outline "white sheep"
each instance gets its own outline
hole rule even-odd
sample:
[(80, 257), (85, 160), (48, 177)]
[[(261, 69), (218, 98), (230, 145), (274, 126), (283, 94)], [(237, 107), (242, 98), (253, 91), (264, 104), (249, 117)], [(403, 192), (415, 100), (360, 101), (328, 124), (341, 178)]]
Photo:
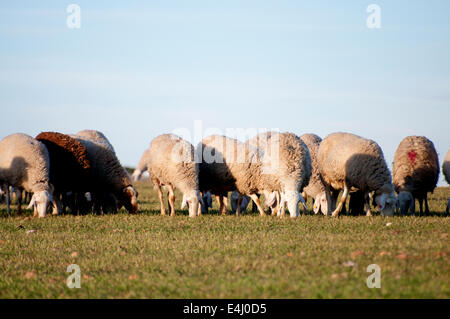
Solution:
[[(223, 193), (235, 190), (250, 197), (255, 202), (261, 215), (266, 215), (256, 194), (279, 192), (281, 196), (280, 201), (280, 207), (283, 212), (286, 202), (292, 218), (298, 216), (298, 202), (304, 200), (299, 193), (311, 174), (311, 160), (307, 147), (298, 137), (290, 133), (279, 133), (274, 139), (272, 135), (270, 151), (264, 152), (261, 149), (228, 137), (214, 135), (203, 139), (197, 150), (201, 152), (203, 159), (200, 165), (200, 183), (208, 189), (213, 189), (213, 193)], [(240, 202), (238, 202), (236, 213), (240, 212)]]
[[(396, 201), (395, 195), (390, 172), (388, 168), (382, 151), (378, 144), (373, 141), (348, 133), (334, 133), (329, 135), (321, 142), (318, 153), (318, 163), (320, 174), (326, 188), (328, 205), (328, 215), (337, 216), (341, 210), (351, 189), (355, 188), (365, 193), (367, 208), (367, 215), (371, 216), (370, 207), (369, 195), (373, 190), (375, 193), (375, 200), (380, 210), (382, 215), (392, 215)], [(337, 196), (331, 197), (331, 190), (343, 190), (343, 194), (338, 206), (336, 207)]]
[[(33, 208), (35, 217), (45, 217), (49, 205), (53, 200), (52, 195), (53, 189), (49, 181), (49, 166), (50, 164), (48, 151), (43, 144), (30, 136), (22, 133), (18, 133), (7, 136), (0, 141), (0, 181), (7, 189), (9, 185), (14, 187), (23, 189), (28, 192), (33, 192), (33, 194), (28, 209)], [(9, 202), (7, 204), (7, 210), (10, 214)]]
[[(429, 213), (427, 196), (427, 192), (433, 192), (437, 184), (440, 170), (438, 156), (433, 143), (425, 137), (421, 136), (408, 136), (401, 141), (394, 155), (393, 174), (393, 183), (398, 194), (407, 192), (411, 194), (413, 198), (419, 200), (420, 209), (420, 213), (423, 213), (423, 201), (425, 201), (425, 213)], [(402, 194), (399, 198), (400, 213), (405, 214), (409, 208), (415, 208), (411, 205), (410, 197)]]
[(150, 154), (147, 165), (151, 180), (158, 191), (161, 207), (161, 213), (163, 216), (166, 212), (164, 206), (161, 187), (167, 185), (169, 192), (169, 208), (171, 212), (171, 216), (175, 216), (175, 205), (174, 207), (175, 196), (174, 192), (175, 188), (179, 189), (186, 197), (186, 201), (189, 205), (189, 216), (194, 217), (198, 215), (201, 201), (198, 178), (198, 163), (195, 162), (195, 154), (194, 147), (188, 142), (173, 134), (164, 134), (153, 139), (150, 145)]

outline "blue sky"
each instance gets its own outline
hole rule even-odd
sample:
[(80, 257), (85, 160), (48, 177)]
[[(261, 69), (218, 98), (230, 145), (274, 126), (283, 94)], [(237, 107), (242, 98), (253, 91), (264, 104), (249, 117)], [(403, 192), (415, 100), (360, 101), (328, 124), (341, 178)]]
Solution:
[[(4, 111), (0, 119), (0, 138), (15, 132), (23, 132), (34, 136), (43, 130), (71, 133), (88, 128), (103, 131), (113, 144), (123, 164), (134, 166), (153, 137), (182, 127), (193, 129), (194, 120), (201, 120), (204, 128), (275, 128), (300, 134), (313, 132), (323, 137), (335, 131), (347, 131), (378, 141), (389, 164), (400, 141), (407, 135), (425, 135), (434, 142), (441, 160), (450, 146), (449, 126), (450, 112), (450, 1), (187, 1), (73, 1), (15, 1), (0, 3), (0, 108)], [(381, 7), (381, 29), (370, 29), (366, 27), (367, 7), (372, 2)], [(69, 29), (66, 25), (67, 7), (72, 2), (81, 7), (81, 29)]]

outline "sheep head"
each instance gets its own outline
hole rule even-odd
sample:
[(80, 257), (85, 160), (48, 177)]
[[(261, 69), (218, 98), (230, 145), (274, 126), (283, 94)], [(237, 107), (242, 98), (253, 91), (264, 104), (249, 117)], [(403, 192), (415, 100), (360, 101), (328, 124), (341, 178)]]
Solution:
[(298, 191), (286, 191), (281, 194), (281, 207), (284, 207), (285, 203), (286, 204), (289, 211), (290, 215), (291, 218), (295, 218), (299, 216), (298, 202), (299, 203), (300, 201), (305, 208), (306, 208), (306, 204), (304, 199), (300, 194)]
[(319, 213), (320, 210), (324, 216), (328, 214), (328, 204), (325, 192), (322, 192), (315, 197), (314, 203), (313, 210), (315, 214)]
[(192, 190), (186, 193), (185, 193), (183, 197), (186, 202), (189, 209), (189, 217), (193, 217), (197, 216), (200, 203), (203, 203), (203, 201), (199, 191), (197, 190)]
[(375, 192), (375, 202), (379, 209), (382, 216), (392, 216), (397, 202), (397, 198), (393, 189), (393, 186), (387, 184), (385, 185)]
[(125, 207), (129, 213), (134, 214), (137, 212), (138, 208), (138, 201), (137, 203), (138, 192), (132, 187), (134, 186), (126, 186), (122, 191), (119, 198), (118, 199), (118, 208)]
[(27, 209), (33, 209), (36, 213), (37, 211), (37, 216), (40, 218), (44, 218), (46, 215), (48, 206), (53, 200), (53, 198), (50, 192), (46, 190), (42, 191), (39, 191), (34, 193), (28, 206)]

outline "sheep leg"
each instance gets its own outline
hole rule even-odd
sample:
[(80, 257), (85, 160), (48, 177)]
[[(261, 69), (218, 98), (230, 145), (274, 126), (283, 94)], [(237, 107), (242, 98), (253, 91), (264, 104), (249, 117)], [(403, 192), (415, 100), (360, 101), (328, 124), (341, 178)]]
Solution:
[(325, 185), (325, 192), (328, 205), (327, 215), (329, 216), (334, 209), (333, 207), (333, 203), (331, 193), (330, 187), (329, 185), (324, 183)]
[(164, 205), (163, 198), (163, 194), (160, 186), (157, 186), (159, 201), (160, 199), (161, 211), (161, 215), (166, 215), (166, 211)]
[(21, 214), (22, 195), (22, 189), (18, 188), (16, 190), (17, 211), (17, 214)]
[(345, 204), (347, 198), (349, 193), (349, 188), (345, 183), (344, 185), (344, 191), (343, 193), (340, 201), (337, 208), (336, 209), (332, 214), (333, 217), (339, 216), (338, 215), (342, 209), (344, 204)]
[(241, 194), (239, 197), (237, 202), (236, 215), (237, 217), (241, 212), (241, 207), (243, 199), (243, 195)]
[(370, 195), (366, 193), (365, 196), (365, 203), (367, 208), (366, 215), (367, 216), (372, 216), (371, 212), (371, 208), (370, 201), (371, 200)]
[(8, 216), (11, 212), (10, 205), (10, 198), (9, 187), (10, 186), (6, 185), (5, 190), (5, 194), (7, 210), (7, 211)]
[(276, 195), (276, 199), (277, 203), (275, 207), (271, 207), (272, 212), (271, 215), (273, 216), (277, 216), (279, 215), (279, 211), (280, 207), (279, 206), (281, 201), (280, 196), (280, 194), (277, 190), (275, 197)]
[(220, 195), (216, 195), (216, 199), (218, 203), (219, 207), (219, 210), (221, 215), (226, 215), (227, 209), (225, 200), (224, 196)]
[(425, 214), (429, 214), (430, 213), (428, 203), (427, 196), (426, 194), (424, 199), (425, 203)]
[(171, 210), (170, 216), (175, 216), (175, 196), (173, 187), (169, 187), (169, 196), (170, 212)]
[(61, 205), (62, 205), (59, 200), (55, 197), (54, 196), (52, 203), (53, 204), (52, 215), (58, 215), (60, 212)]
[(256, 205), (261, 216), (265, 216), (266, 215), (262, 207), (258, 197), (257, 194), (251, 194), (250, 197)]
[(418, 198), (420, 208), (419, 206), (419, 208), (420, 214), (418, 215), (422, 215), (423, 213), (423, 198), (421, 197)]
[(256, 213), (258, 209), (257, 208), (256, 204), (252, 201), (252, 213)]

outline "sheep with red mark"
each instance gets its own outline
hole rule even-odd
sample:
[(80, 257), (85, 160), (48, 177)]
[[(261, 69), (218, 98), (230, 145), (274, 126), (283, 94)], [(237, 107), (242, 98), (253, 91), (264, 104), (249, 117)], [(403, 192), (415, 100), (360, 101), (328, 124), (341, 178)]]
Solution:
[[(396, 191), (399, 195), (399, 203), (400, 213), (404, 214), (409, 210), (414, 209), (414, 201), (418, 198), (420, 213), (423, 213), (423, 202), (425, 202), (425, 213), (429, 213), (429, 209), (427, 197), (427, 192), (433, 192), (437, 184), (440, 171), (438, 156), (433, 143), (427, 138), (423, 136), (408, 136), (401, 141), (394, 155), (393, 176), (393, 181)], [(403, 193), (411, 193), (413, 200), (411, 204), (411, 196)]]

